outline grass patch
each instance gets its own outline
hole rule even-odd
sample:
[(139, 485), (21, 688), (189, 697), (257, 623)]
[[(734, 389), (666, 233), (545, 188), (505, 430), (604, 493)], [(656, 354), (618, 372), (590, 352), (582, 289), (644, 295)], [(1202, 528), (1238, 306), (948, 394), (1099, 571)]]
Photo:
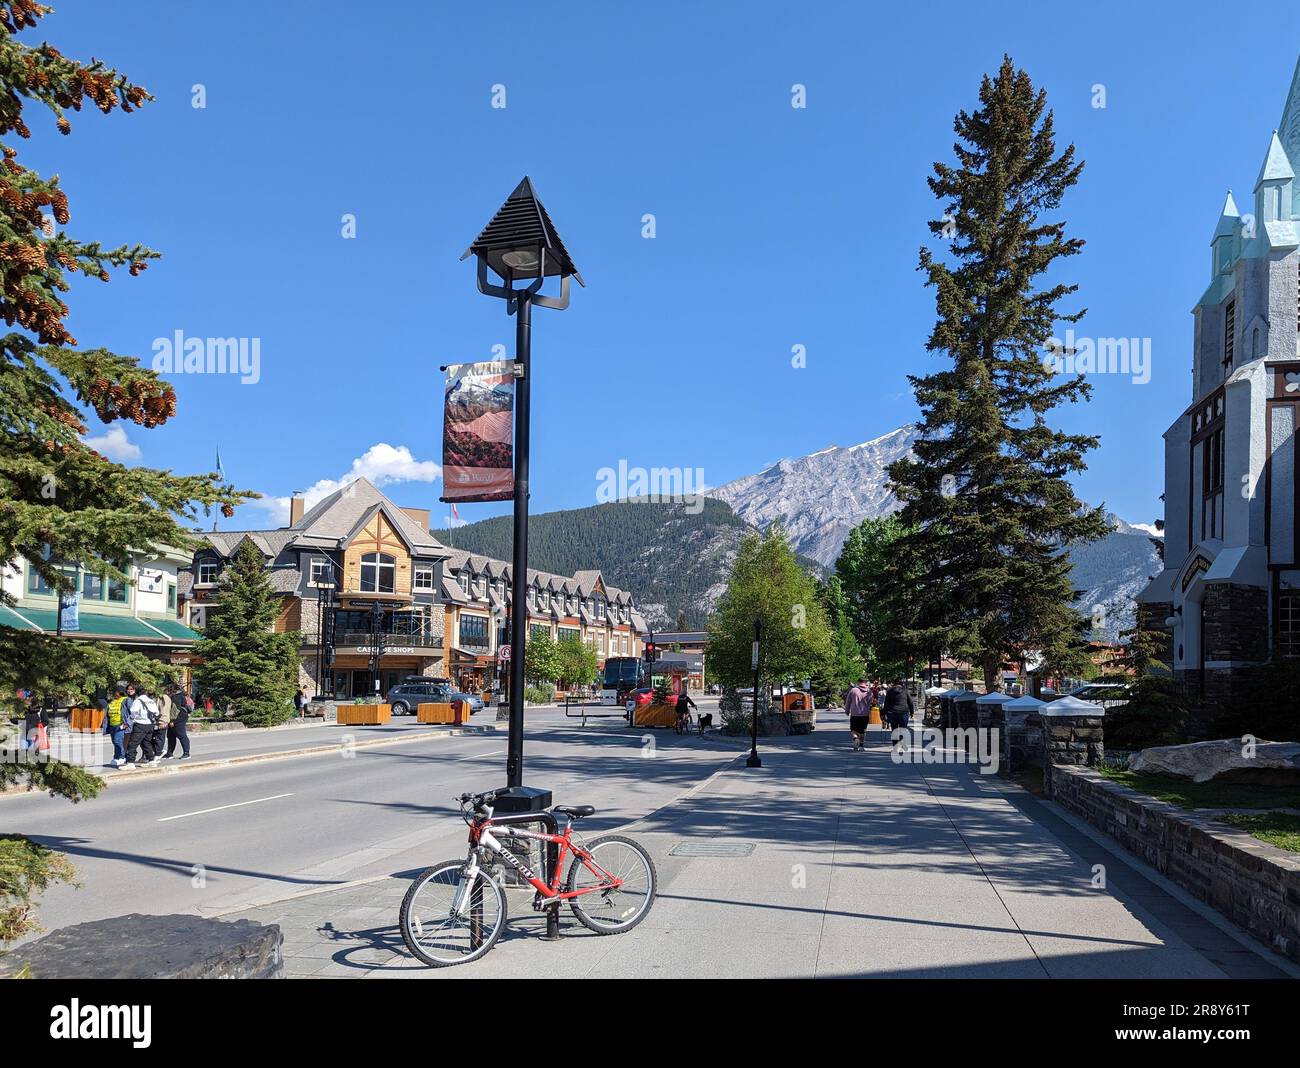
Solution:
[(1222, 822), (1245, 831), (1254, 837), (1276, 847), (1295, 853), (1300, 853), (1300, 816), (1277, 812), (1267, 812), (1258, 814), (1226, 814), (1217, 818)]
[(1103, 766), (1095, 769), (1108, 779), (1154, 798), (1185, 809), (1204, 808), (1252, 808), (1265, 809), (1296, 806), (1297, 792), (1294, 787), (1269, 786), (1237, 782), (1220, 782), (1212, 781), (1201, 783), (1166, 776), (1146, 775)]

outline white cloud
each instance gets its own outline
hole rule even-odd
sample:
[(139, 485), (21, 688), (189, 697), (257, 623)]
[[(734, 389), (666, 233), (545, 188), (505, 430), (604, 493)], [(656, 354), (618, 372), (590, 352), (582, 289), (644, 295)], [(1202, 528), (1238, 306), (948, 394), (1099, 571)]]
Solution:
[(119, 425), (110, 425), (104, 434), (83, 439), (83, 443), (113, 461), (124, 463), (128, 461), (139, 460), (142, 456), (142, 450), (136, 445), (128, 440), (124, 429)]
[(1135, 529), (1143, 531), (1153, 536), (1163, 538), (1163, 531), (1157, 529), (1153, 524), (1139, 523), (1132, 523), (1131, 526)]
[[(320, 479), (301, 493), (307, 510), (328, 495), (360, 478), (365, 477), (378, 487), (399, 483), (412, 482), (432, 483), (441, 478), (442, 468), (437, 462), (416, 460), (407, 446), (394, 446), (382, 442), (371, 446), (363, 455), (353, 460), (350, 470), (336, 479)], [(258, 506), (268, 511), (276, 522), (284, 525), (288, 522), (291, 497), (268, 497), (258, 502)]]

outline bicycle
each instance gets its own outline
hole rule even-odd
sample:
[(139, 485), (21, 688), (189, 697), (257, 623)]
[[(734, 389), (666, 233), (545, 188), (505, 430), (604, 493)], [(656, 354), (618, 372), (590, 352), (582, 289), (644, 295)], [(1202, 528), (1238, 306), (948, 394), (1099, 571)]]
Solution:
[(692, 718), (688, 710), (683, 712), (678, 712), (676, 716), (675, 727), (676, 734), (687, 734), (691, 733), (692, 727)]
[[(657, 893), (657, 875), (652, 859), (641, 845), (621, 835), (604, 835), (585, 843), (572, 839), (573, 823), (595, 813), (593, 806), (554, 806), (550, 811), (493, 816), (492, 803), (501, 791), (459, 795), (460, 814), (469, 827), (467, 858), (441, 862), (418, 875), (400, 904), (399, 925), (405, 945), (418, 960), (433, 968), (473, 962), (487, 954), (503, 932), (508, 915), (504, 888), (489, 868), (494, 859), (503, 861), (519, 873), (534, 889), (533, 909), (539, 911), (567, 902), (577, 921), (597, 935), (621, 934), (632, 929), (647, 916)], [(546, 880), (536, 874), (493, 835), (493, 827), (508, 827), (511, 837), (528, 838), (556, 848), (554, 867)], [(555, 826), (555, 832), (535, 831), (516, 825), (539, 821)], [(562, 890), (560, 880), (561, 869), (568, 854), (573, 855)]]

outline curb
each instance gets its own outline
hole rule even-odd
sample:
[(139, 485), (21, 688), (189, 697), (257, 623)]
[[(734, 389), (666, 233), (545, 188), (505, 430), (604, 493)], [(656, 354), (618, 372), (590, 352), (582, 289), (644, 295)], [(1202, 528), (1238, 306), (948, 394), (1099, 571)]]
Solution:
[[(241, 764), (334, 753), (341, 747), (336, 743), (294, 749), (238, 755), (214, 760), (180, 762), (164, 767), (139, 767), (129, 772), (113, 769), (117, 773), (107, 777), (100, 775), (108, 786), (119, 783), (224, 768)], [(354, 741), (351, 747), (356, 749), (396, 745), (468, 735), (484, 736), (502, 733), (506, 727), (494, 725), (447, 730), (413, 733), (406, 736)], [(33, 792), (23, 787), (11, 787), (0, 791), (0, 798)], [(97, 774), (108, 769), (87, 769)]]

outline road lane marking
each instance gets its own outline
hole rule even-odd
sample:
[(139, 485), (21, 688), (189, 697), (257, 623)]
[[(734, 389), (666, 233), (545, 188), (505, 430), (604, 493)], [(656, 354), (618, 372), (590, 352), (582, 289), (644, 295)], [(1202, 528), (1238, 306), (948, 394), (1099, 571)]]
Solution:
[(292, 792), (236, 803), (160, 818), (155, 821), (159, 822), (165, 822), (182, 818), (214, 812), (292, 796)]

